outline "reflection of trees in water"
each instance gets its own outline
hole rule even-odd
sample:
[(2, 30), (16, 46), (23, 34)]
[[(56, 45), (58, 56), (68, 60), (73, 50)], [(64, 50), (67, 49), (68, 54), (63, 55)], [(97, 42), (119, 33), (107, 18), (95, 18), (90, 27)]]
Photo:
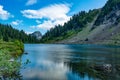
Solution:
[(96, 70), (95, 68), (97, 65), (100, 69), (100, 66), (103, 64), (99, 65), (95, 63), (89, 63), (85, 61), (81, 61), (79, 62), (72, 62), (68, 63), (68, 64), (74, 73), (78, 73), (80, 76), (80, 77), (84, 78), (87, 74), (90, 80), (92, 78), (99, 79), (97, 78), (104, 80), (119, 80), (120, 78), (120, 65), (117, 65), (112, 67), (112, 71), (109, 72), (104, 70), (105, 69), (101, 70)]
[[(74, 53), (72, 54), (77, 54), (75, 55), (80, 56), (80, 60), (78, 62), (74, 62), (72, 59), (69, 61), (72, 61), (68, 63), (68, 64), (72, 70), (73, 72), (78, 73), (79, 73), (80, 76), (84, 78), (87, 73), (90, 79), (91, 77), (98, 78), (105, 80), (120, 80), (120, 47), (114, 46), (87, 46), (89, 47), (85, 46), (81, 46), (83, 47), (77, 46), (72, 46), (71, 50), (72, 49), (74, 49)], [(109, 64), (112, 65), (112, 69), (111, 72), (104, 72), (103, 70), (99, 71), (101, 70), (95, 70), (95, 68), (93, 67), (98, 66), (98, 67), (105, 64)]]
[(96, 78), (97, 76), (95, 71), (91, 69), (89, 64), (87, 62), (83, 61), (79, 62), (73, 62), (69, 63), (70, 68), (71, 68), (74, 73), (78, 73), (83, 79), (87, 73), (89, 78), (94, 77)]

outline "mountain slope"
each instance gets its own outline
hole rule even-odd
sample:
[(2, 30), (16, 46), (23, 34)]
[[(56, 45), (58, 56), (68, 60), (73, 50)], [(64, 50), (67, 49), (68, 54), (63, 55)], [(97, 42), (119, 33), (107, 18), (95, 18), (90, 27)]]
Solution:
[[(65, 40), (59, 42), (62, 43), (87, 43), (102, 44), (115, 44), (119, 45), (120, 43), (120, 0), (109, 0), (105, 6), (101, 9), (101, 11), (95, 21), (94, 20), (92, 26), (89, 25), (84, 29), (76, 35), (75, 36)], [(87, 30), (87, 31), (84, 30), (88, 29)], [(86, 33), (86, 35), (83, 34)]]
[[(90, 12), (87, 13), (84, 17), (80, 18), (79, 16), (82, 16), (80, 15), (76, 17), (79, 20), (84, 20), (80, 23), (81, 22), (76, 23), (79, 24), (80, 25), (79, 29), (81, 29), (77, 32), (77, 30), (73, 28), (74, 29), (71, 29), (78, 33), (76, 33), (75, 33), (67, 37), (62, 39), (62, 40), (55, 41), (56, 37), (54, 37), (55, 39), (54, 38), (53, 42), (58, 43), (77, 43), (84, 44), (82, 43), (87, 44), (107, 44), (120, 45), (120, 0), (108, 0), (108, 1), (105, 6), (101, 9), (96, 10), (98, 11), (94, 16), (92, 15), (91, 21), (90, 21), (86, 23), (85, 22), (85, 26), (81, 27), (81, 24), (84, 23), (85, 16), (89, 16), (90, 14)], [(69, 22), (75, 19), (74, 16), (73, 16), (72, 20), (71, 20), (66, 24), (70, 23)], [(91, 17), (87, 17), (85, 21), (89, 20), (90, 18)], [(77, 26), (72, 24), (76, 24), (73, 22), (70, 24), (73, 25), (75, 27)], [(46, 39), (49, 41), (51, 40), (52, 42), (52, 39)], [(71, 26), (66, 27), (68, 28)], [(69, 29), (68, 31), (70, 31)], [(44, 40), (44, 37), (43, 38)]]
[(88, 12), (82, 11), (79, 13), (74, 15), (70, 20), (71, 21), (69, 21), (62, 26), (60, 25), (54, 27), (56, 28), (52, 28), (44, 35), (43, 36), (41, 41), (43, 42), (47, 42), (50, 43), (62, 40), (67, 38), (73, 36), (79, 32), (83, 30), (83, 28), (85, 28), (89, 22), (90, 23), (94, 20), (94, 16), (95, 18), (99, 12), (99, 9), (93, 9), (95, 10), (91, 10)]

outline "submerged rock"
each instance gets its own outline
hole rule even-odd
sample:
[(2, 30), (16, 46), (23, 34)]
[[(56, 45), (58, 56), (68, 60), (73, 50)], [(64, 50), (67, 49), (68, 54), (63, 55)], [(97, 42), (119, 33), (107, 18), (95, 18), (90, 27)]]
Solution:
[(28, 53), (29, 52), (25, 52), (23, 53), (27, 55)]
[(102, 65), (95, 65), (93, 68), (98, 71), (109, 72), (113, 71), (112, 70), (112, 65), (110, 64), (104, 64)]

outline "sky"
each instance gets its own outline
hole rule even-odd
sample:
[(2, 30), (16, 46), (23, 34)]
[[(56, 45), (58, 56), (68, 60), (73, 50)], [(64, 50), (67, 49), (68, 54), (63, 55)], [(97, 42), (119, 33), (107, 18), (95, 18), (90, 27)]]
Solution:
[(59, 24), (62, 25), (66, 22), (69, 21), (70, 17), (72, 17), (72, 15), (76, 14), (81, 11), (88, 11), (94, 9), (102, 8), (105, 4), (108, 1), (106, 0), (0, 0), (0, 23), (5, 24), (9, 24), (13, 26), (15, 28), (20, 30), (24, 30), (27, 33), (31, 33), (35, 31), (39, 31), (43, 34), (45, 34), (45, 32), (51, 28), (56, 27), (54, 26)]

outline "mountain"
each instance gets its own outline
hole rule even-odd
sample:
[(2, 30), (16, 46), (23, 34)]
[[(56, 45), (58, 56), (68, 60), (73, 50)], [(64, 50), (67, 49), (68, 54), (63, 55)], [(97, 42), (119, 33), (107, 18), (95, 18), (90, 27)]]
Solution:
[(89, 44), (108, 44), (119, 45), (120, 43), (120, 0), (108, 0), (104, 7), (100, 9), (97, 9), (91, 10), (88, 12), (83, 11), (79, 13), (74, 15), (68, 22), (63, 25), (64, 26), (59, 25), (54, 28), (53, 28), (50, 30), (43, 36), (41, 41), (43, 42), (54, 43), (72, 43)]
[(23, 30), (19, 31), (20, 30), (15, 29), (10, 25), (8, 25), (0, 24), (0, 39), (4, 41), (12, 41), (17, 40), (21, 41), (25, 43), (35, 43), (39, 42), (36, 38), (26, 34)]
[(91, 10), (88, 12), (82, 11), (79, 13), (74, 15), (70, 20), (71, 21), (69, 21), (62, 26), (60, 25), (54, 27), (56, 28), (52, 28), (44, 35), (43, 36), (41, 41), (44, 42), (49, 42), (47, 43), (52, 42), (59, 41), (67, 38), (72, 36), (73, 35), (77, 34), (78, 32), (82, 31), (83, 28), (87, 26), (87, 24), (92, 22), (94, 20), (94, 16), (95, 18), (99, 12), (99, 10), (97, 9), (93, 9), (95, 10)]
[(38, 40), (40, 40), (42, 37), (42, 35), (40, 31), (35, 31), (34, 33), (30, 34), (30, 35), (34, 37)]

